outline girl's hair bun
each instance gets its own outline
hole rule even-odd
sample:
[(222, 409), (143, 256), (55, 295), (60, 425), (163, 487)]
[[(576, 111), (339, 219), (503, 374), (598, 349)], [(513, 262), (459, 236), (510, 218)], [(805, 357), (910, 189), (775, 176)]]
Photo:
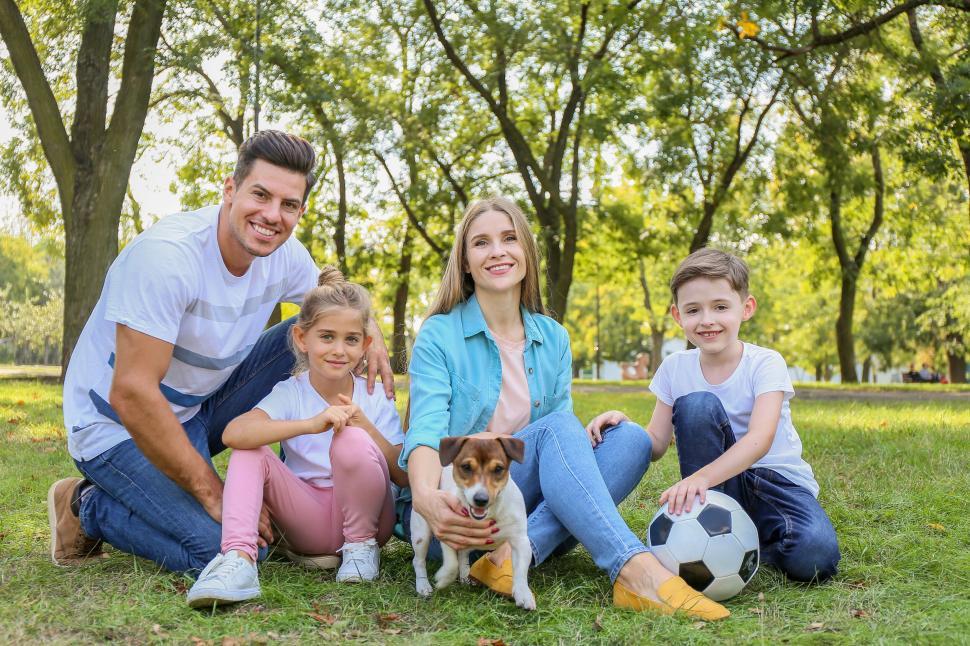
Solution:
[(340, 283), (345, 282), (345, 278), (339, 269), (332, 265), (326, 265), (321, 270), (318, 279), (317, 286), (335, 286)]

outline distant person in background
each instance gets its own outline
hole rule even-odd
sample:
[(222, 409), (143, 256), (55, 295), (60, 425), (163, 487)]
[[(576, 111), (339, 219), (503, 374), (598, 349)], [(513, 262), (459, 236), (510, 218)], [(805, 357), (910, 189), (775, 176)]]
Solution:
[(920, 381), (929, 383), (938, 381), (938, 375), (930, 369), (930, 367), (927, 363), (923, 363), (921, 369), (918, 373), (919, 379)]

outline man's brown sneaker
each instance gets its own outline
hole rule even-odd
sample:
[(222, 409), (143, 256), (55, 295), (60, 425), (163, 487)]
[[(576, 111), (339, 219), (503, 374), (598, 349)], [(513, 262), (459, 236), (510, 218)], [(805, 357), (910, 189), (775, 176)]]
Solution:
[(49, 489), (47, 498), (49, 519), (51, 532), (51, 558), (56, 565), (76, 565), (88, 559), (102, 556), (102, 541), (89, 538), (83, 531), (79, 517), (79, 497), (83, 478), (71, 477), (56, 481)]

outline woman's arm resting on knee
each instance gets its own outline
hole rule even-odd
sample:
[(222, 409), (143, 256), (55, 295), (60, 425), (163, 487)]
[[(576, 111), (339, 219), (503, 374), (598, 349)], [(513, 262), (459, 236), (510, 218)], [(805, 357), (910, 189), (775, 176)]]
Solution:
[(411, 486), (413, 507), (428, 523), (433, 533), (439, 540), (455, 549), (461, 549), (490, 542), (493, 530), (488, 521), (478, 521), (463, 515), (461, 503), (454, 495), (440, 490), (439, 485), (442, 468), (440, 462), (438, 452), (428, 446), (418, 446), (411, 453), (408, 460), (408, 472)]

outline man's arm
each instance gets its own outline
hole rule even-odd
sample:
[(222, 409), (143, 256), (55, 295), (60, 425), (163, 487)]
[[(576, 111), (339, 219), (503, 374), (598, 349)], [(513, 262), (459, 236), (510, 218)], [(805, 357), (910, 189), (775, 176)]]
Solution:
[(114, 374), (109, 397), (110, 403), (137, 446), (153, 465), (196, 499), (213, 519), (221, 523), (222, 493), (223, 485), (218, 475), (190, 442), (184, 430), (158, 386), (168, 369), (173, 354), (173, 344), (136, 331), (122, 324), (117, 324)]

